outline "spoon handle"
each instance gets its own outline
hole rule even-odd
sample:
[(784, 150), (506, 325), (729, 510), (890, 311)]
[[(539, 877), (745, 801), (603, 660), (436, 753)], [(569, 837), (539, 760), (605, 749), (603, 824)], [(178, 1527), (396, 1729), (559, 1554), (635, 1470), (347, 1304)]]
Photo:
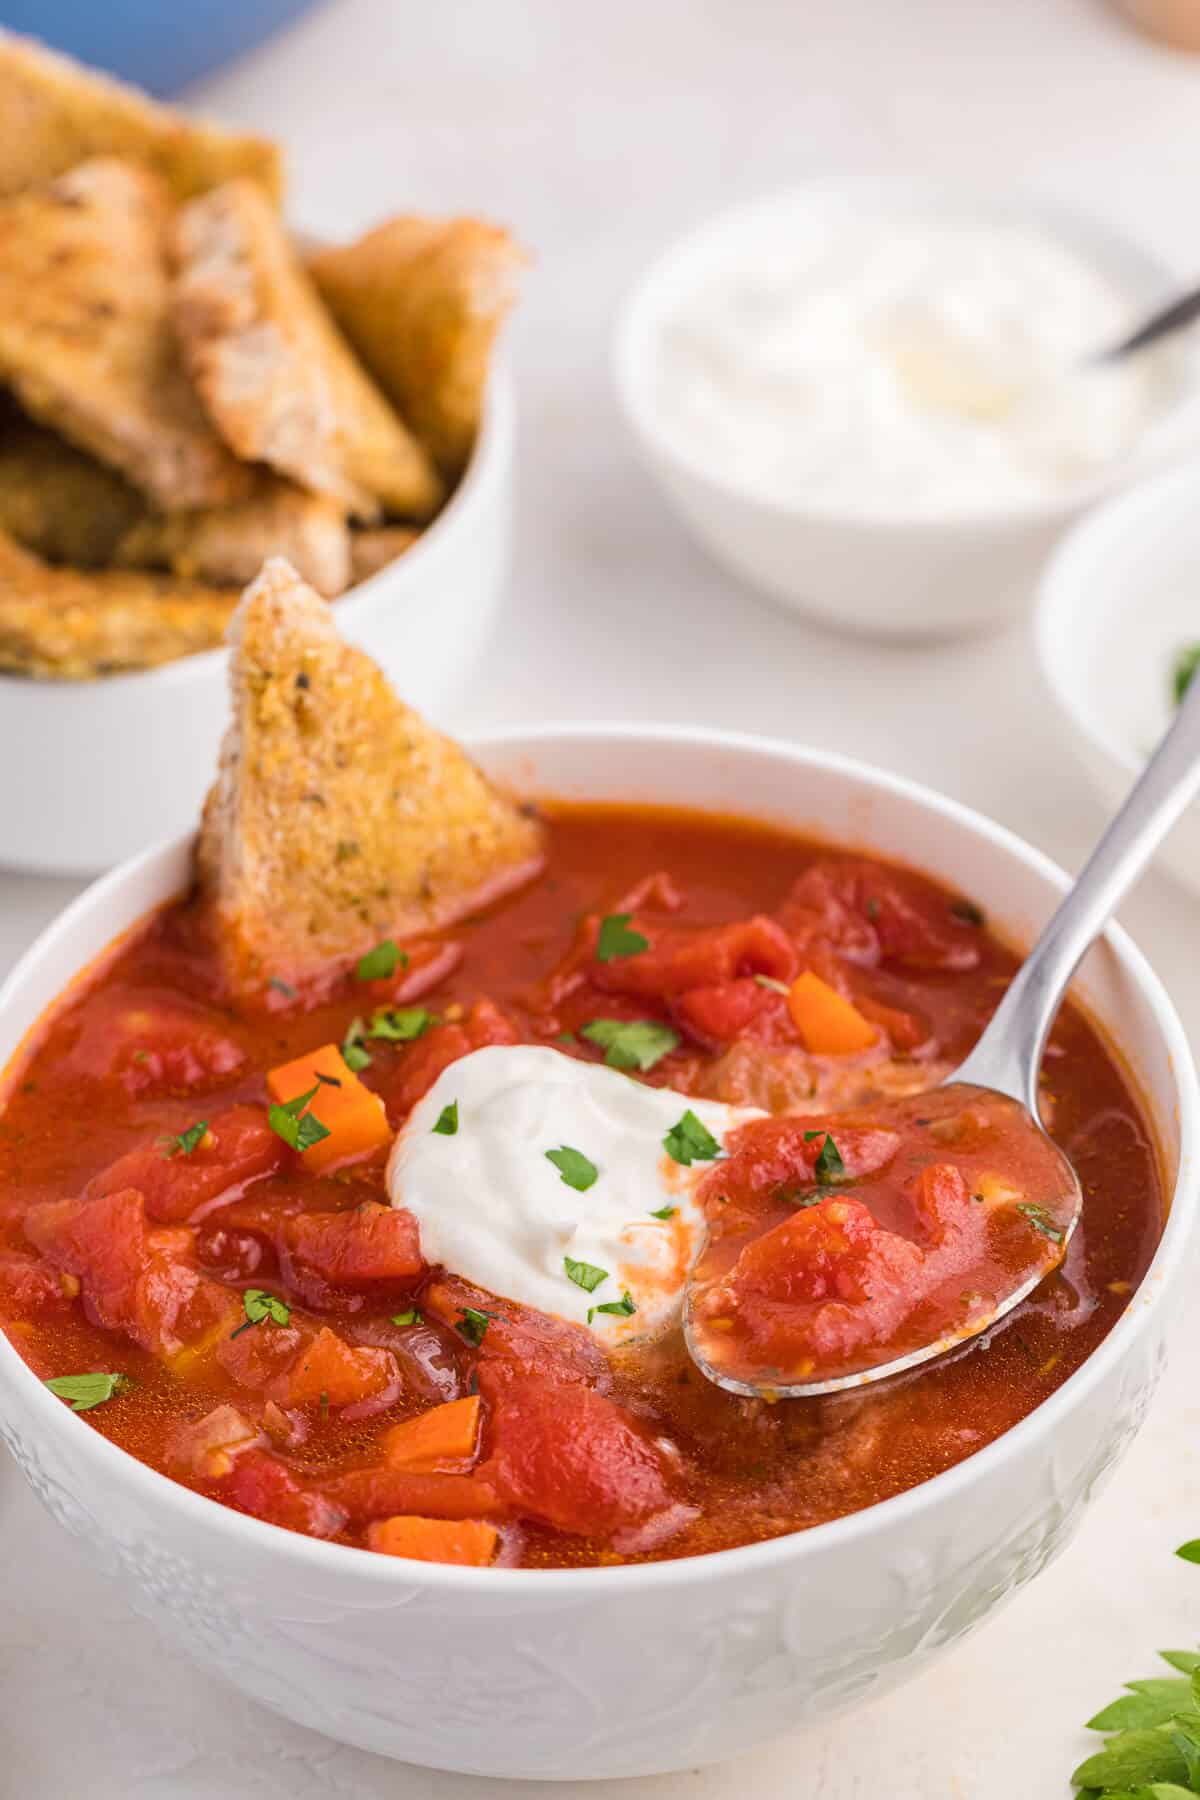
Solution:
[(1022, 1102), (1037, 1117), (1038, 1073), (1045, 1041), (1070, 980), (1080, 960), (1144, 870), (1157, 847), (1200, 788), (1200, 681), (1198, 677), (1190, 686), (1173, 723), (1091, 855), (1073, 887), (1052, 916), (1014, 978), (977, 1045), (951, 1079), (995, 1088)]
[(1128, 336), (1090, 358), (1094, 365), (1106, 365), (1120, 360), (1187, 326), (1200, 316), (1200, 288), (1196, 288), (1162, 307)]

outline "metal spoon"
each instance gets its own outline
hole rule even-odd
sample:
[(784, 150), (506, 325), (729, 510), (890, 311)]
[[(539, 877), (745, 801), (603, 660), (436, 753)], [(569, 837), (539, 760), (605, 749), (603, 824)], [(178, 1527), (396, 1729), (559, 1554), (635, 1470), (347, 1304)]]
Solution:
[(968, 1058), (937, 1092), (961, 1089), (964, 1107), (984, 1089), (1019, 1105), (1029, 1129), (1043, 1137), (1061, 1163), (1065, 1207), (1054, 1214), (1063, 1225), (1057, 1256), (981, 1317), (974, 1318), (957, 1333), (865, 1369), (824, 1380), (782, 1382), (767, 1369), (753, 1379), (726, 1373), (705, 1354), (694, 1305), (703, 1286), (692, 1271), (684, 1298), (683, 1325), (688, 1352), (699, 1370), (717, 1385), (735, 1393), (772, 1399), (811, 1397), (877, 1381), (915, 1367), (985, 1332), (1015, 1307), (1061, 1261), (1082, 1207), (1081, 1184), (1066, 1157), (1051, 1144), (1038, 1118), (1038, 1077), (1042, 1054), (1053, 1021), (1077, 965), (1143, 871), (1165, 835), (1200, 789), (1200, 681), (1192, 684), (1170, 729), (1007, 989), (1001, 1003)]
[(1120, 361), (1193, 323), (1200, 315), (1200, 286), (1153, 311), (1143, 323), (1114, 343), (1088, 357), (1086, 362), (1091, 366), (1108, 366)]

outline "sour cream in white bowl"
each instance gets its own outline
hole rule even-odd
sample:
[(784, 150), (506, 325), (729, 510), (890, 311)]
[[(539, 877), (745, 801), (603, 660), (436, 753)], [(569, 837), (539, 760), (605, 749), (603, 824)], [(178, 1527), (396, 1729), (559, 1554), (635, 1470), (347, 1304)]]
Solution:
[[(413, 1763), (501, 1779), (636, 1777), (736, 1756), (762, 1741), (877, 1696), (927, 1666), (1058, 1555), (1143, 1418), (1161, 1365), (1168, 1297), (1194, 1225), (1199, 1094), (1186, 1037), (1164, 988), (1126, 935), (1115, 927), (1086, 956), (1076, 992), (1124, 1056), (1160, 1143), (1170, 1215), (1147, 1275), (1108, 1335), (1052, 1396), (1001, 1437), (933, 1479), (851, 1516), (751, 1546), (671, 1561), (556, 1570), (457, 1567), (369, 1554), (267, 1525), (165, 1478), (73, 1415), (0, 1334), (0, 1435), (54, 1518), (87, 1544), (88, 1556), (192, 1658), (254, 1699), (329, 1736)], [(1016, 944), (1029, 943), (1068, 883), (1060, 869), (997, 825), (909, 782), (827, 753), (703, 730), (549, 727), (479, 742), (474, 749), (490, 773), (529, 794), (700, 807), (753, 816), (902, 860), (986, 897), (992, 922)], [(118, 936), (188, 883), (192, 844), (188, 838), (152, 850), (95, 884), (28, 952), (0, 990), (0, 1063), (7, 1063), (47, 1005)], [(812, 1789), (802, 1740), (796, 1746), (797, 1792)], [(490, 1079), (458, 1095), (463, 1105), (483, 1102)]]
[(821, 181), (725, 215), (667, 251), (638, 285), (617, 325), (616, 375), (619, 394), (645, 454), (684, 517), (720, 561), (772, 597), (844, 627), (892, 636), (945, 636), (996, 623), (1026, 603), (1040, 561), (1067, 520), (1093, 499), (1200, 436), (1194, 357), (1177, 342), (1112, 367), (1089, 367), (1087, 359), (1179, 286), (1164, 268), (1116, 233), (1041, 206), (905, 182)]
[[(1043, 676), (1070, 728), (1071, 745), (1106, 804), (1114, 804), (1126, 793), (1172, 717), (1174, 672), (1182, 650), (1200, 643), (1200, 459), (1165, 473), (1098, 509), (1068, 534), (1047, 566), (1041, 582), (1036, 619), (1037, 644)], [(1177, 824), (1159, 855), (1179, 881), (1200, 892), (1200, 807), (1194, 804)]]

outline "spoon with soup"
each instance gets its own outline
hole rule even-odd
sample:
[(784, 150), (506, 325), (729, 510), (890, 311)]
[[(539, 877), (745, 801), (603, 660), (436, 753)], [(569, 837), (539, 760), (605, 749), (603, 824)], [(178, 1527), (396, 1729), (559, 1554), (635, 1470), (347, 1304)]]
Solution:
[(687, 1279), (682, 1322), (690, 1358), (707, 1378), (728, 1391), (775, 1400), (825, 1395), (906, 1372), (990, 1330), (1062, 1262), (1085, 1203), (1078, 1176), (1039, 1120), (1039, 1071), (1048, 1033), (1075, 969), (1200, 786), (1200, 683), (1194, 683), (1160, 746), (1014, 978), (976, 1046), (956, 1072), (935, 1090), (828, 1119), (762, 1118), (733, 1130), (697, 1190), (708, 1233)]

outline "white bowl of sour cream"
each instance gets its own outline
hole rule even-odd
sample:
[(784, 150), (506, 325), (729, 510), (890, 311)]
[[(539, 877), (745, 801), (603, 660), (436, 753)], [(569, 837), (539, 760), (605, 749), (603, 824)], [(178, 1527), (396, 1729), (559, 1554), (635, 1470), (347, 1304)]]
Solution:
[(1096, 498), (1200, 441), (1200, 365), (1186, 337), (1114, 366), (1089, 366), (1089, 357), (1183, 285), (1166, 268), (1115, 231), (1038, 205), (907, 182), (857, 179), (814, 183), (721, 216), (667, 251), (637, 285), (618, 322), (614, 362), (618, 391), (642, 448), (684, 518), (719, 561), (766, 594), (845, 628), (894, 636), (940, 637), (990, 626), (1025, 607), (1040, 563), (1065, 523)]

